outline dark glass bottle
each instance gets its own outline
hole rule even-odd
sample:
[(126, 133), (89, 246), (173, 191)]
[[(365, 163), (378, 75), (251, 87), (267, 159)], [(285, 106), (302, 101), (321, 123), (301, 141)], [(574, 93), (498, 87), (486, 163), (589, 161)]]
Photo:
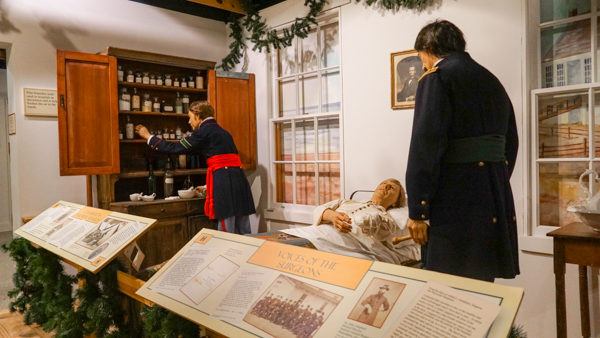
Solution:
[(182, 190), (183, 189), (188, 189), (193, 186), (190, 176), (191, 175), (188, 175), (183, 184)]
[(170, 156), (169, 158), (168, 156), (167, 161), (165, 168), (164, 179), (164, 194), (165, 198), (168, 197), (172, 196), (173, 192), (174, 181)]
[(154, 174), (152, 164), (149, 164), (149, 168), (148, 185), (148, 195), (152, 195), (152, 194), (156, 193), (156, 178)]

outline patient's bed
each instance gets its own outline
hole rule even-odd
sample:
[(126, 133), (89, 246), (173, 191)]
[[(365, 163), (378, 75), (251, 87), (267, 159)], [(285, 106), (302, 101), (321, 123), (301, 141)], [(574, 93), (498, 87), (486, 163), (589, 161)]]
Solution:
[[(322, 245), (314, 236), (321, 231), (324, 236), (344, 236), (336, 231), (329, 225), (323, 225), (313, 228), (304, 226), (288, 231), (299, 236), (295, 236), (281, 231), (275, 231), (264, 233), (259, 233), (251, 236), (267, 240), (275, 241), (286, 244), (311, 248), (319, 248), (323, 250), (345, 255), (363, 258), (350, 247)], [(420, 247), (412, 241), (405, 231), (402, 236), (398, 236), (394, 242), (405, 257), (399, 264), (414, 267), (420, 267)], [(397, 215), (401, 214), (405, 216), (397, 221), (398, 226), (402, 228), (406, 225), (406, 220), (407, 214), (406, 210), (395, 210)], [(350, 199), (357, 200), (354, 196), (368, 193), (372, 193), (372, 190), (357, 190), (350, 195)], [(312, 239), (310, 234), (312, 232)]]

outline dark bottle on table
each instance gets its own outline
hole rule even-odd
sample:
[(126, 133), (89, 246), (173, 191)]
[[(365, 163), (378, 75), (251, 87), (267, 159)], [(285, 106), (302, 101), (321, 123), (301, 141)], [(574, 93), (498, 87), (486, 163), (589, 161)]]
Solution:
[(170, 157), (167, 157), (167, 162), (165, 166), (164, 181), (164, 194), (165, 198), (172, 196), (173, 192), (174, 181)]
[(191, 175), (188, 175), (183, 184), (182, 190), (183, 189), (188, 189), (193, 186), (190, 176)]
[(149, 168), (148, 185), (148, 195), (152, 195), (152, 194), (156, 193), (156, 177), (154, 174), (152, 164), (149, 164)]

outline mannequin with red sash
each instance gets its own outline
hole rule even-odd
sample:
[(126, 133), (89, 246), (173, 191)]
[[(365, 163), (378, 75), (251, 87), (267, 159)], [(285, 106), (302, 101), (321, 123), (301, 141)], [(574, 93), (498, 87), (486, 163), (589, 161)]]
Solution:
[(171, 154), (188, 154), (201, 155), (207, 158), (208, 169), (206, 179), (207, 191), (204, 212), (207, 217), (218, 220), (220, 230), (240, 234), (250, 233), (249, 215), (255, 213), (254, 203), (249, 184), (241, 166), (241, 161), (232, 137), (228, 132), (217, 124), (214, 118), (214, 110), (211, 105), (205, 102), (196, 101), (191, 103), (188, 113), (189, 123), (193, 130), (192, 135), (184, 138), (177, 143), (165, 141), (157, 137), (153, 137), (143, 125), (136, 126), (136, 131), (142, 138), (146, 139), (149, 146), (156, 151)]

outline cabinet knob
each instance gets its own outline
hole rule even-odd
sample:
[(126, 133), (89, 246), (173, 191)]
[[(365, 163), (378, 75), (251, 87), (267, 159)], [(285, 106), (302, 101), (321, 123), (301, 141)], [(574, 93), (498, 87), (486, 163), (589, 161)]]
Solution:
[(65, 108), (65, 104), (64, 95), (60, 95), (60, 104), (62, 108)]

